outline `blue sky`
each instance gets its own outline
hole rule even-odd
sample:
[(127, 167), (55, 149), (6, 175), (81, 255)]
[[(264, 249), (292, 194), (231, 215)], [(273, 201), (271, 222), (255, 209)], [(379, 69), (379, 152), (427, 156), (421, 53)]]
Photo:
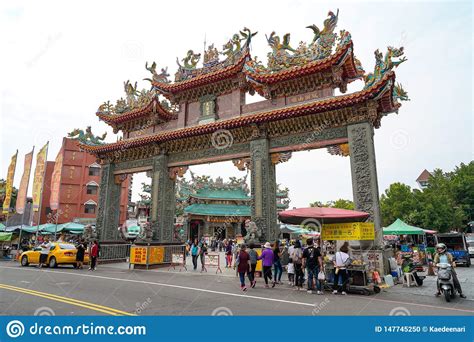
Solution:
[[(201, 52), (204, 38), (219, 47), (235, 32), (245, 26), (260, 32), (253, 41), (252, 54), (263, 58), (269, 50), (264, 35), (274, 30), (281, 35), (290, 31), (293, 46), (302, 40), (309, 41), (313, 35), (304, 27), (314, 23), (321, 26), (329, 10), (340, 9), (338, 29), (345, 29), (352, 33), (355, 53), (367, 72), (374, 67), (373, 51), (378, 48), (385, 53), (387, 45), (404, 46), (408, 60), (397, 69), (397, 79), (409, 93), (411, 101), (405, 102), (399, 112), (383, 119), (381, 128), (376, 131), (375, 137), (380, 193), (392, 183), (400, 181), (416, 187), (415, 180), (422, 170), (438, 168), (449, 170), (461, 162), (473, 160), (472, 60), (472, 2), (344, 1), (240, 1), (231, 5), (215, 1), (152, 2), (108, 2), (4, 1), (0, 6), (0, 24), (2, 51), (0, 58), (0, 134), (1, 138), (0, 177), (5, 177), (11, 155), (18, 149), (19, 156), (15, 185), (19, 185), (23, 164), (23, 156), (35, 145), (37, 151), (46, 141), (50, 141), (49, 160), (54, 160), (64, 136), (71, 130), (92, 125), (95, 134), (109, 132), (109, 142), (116, 139), (109, 128), (94, 115), (98, 105), (107, 100), (114, 101), (122, 96), (123, 80), (139, 81), (140, 87), (148, 87), (147, 82), (141, 80), (148, 75), (144, 67), (145, 61), (156, 61), (159, 67), (168, 66), (172, 74), (176, 71), (175, 59), (184, 55), (189, 48)], [(277, 166), (277, 181), (291, 189), (292, 206), (303, 207), (316, 200), (323, 201), (340, 198), (352, 198), (349, 159), (330, 155), (324, 150), (296, 153), (289, 162)], [(191, 168), (195, 173), (226, 177), (243, 175), (228, 162), (218, 166), (203, 165)], [(363, 82), (356, 82), (349, 87), (350, 92), (360, 90)], [(135, 185), (143, 181), (137, 176)]]

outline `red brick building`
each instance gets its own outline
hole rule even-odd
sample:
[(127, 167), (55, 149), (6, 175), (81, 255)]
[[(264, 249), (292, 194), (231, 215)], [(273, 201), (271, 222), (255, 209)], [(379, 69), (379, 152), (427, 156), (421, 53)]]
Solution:
[[(63, 143), (56, 160), (61, 163), (61, 170), (59, 190), (59, 194), (58, 223), (64, 223), (73, 221), (77, 221), (87, 223), (94, 222), (96, 218), (99, 193), (101, 166), (97, 163), (94, 155), (84, 152), (79, 149), (77, 141), (69, 138), (63, 138)], [(52, 176), (55, 164), (55, 162), (48, 161), (43, 193), (41, 215), (41, 224), (48, 222), (47, 215), (51, 213), (55, 214), (57, 210), (52, 210), (50, 205), (51, 195), (51, 189), (54, 188)], [(132, 177), (128, 176), (126, 180), (122, 182), (122, 189), (120, 203), (120, 225), (127, 219), (127, 208), (131, 198), (131, 191)]]

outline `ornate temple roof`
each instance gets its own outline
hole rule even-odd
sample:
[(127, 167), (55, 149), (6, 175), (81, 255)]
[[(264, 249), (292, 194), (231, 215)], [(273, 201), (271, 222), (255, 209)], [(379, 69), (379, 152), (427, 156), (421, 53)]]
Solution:
[(314, 100), (270, 110), (260, 111), (233, 118), (200, 125), (187, 127), (180, 129), (138, 137), (98, 146), (81, 145), (81, 148), (91, 153), (97, 154), (121, 150), (125, 146), (128, 148), (143, 146), (152, 143), (161, 143), (172, 140), (196, 136), (206, 134), (211, 134), (220, 129), (232, 129), (250, 125), (319, 113), (349, 107), (363, 103), (369, 100), (376, 100), (378, 104), (377, 111), (379, 118), (383, 115), (397, 110), (401, 106), (394, 98), (393, 94), (395, 89), (394, 83), (395, 79), (395, 73), (389, 70), (382, 78), (375, 82), (370, 86), (360, 91), (349, 94), (327, 98)]
[(160, 92), (166, 97), (170, 97), (170, 95), (193, 88), (216, 82), (228, 78), (236, 77), (241, 72), (246, 61), (248, 61), (250, 57), (250, 53), (248, 49), (245, 49), (240, 55), (240, 56), (234, 63), (218, 68), (216, 67), (210, 68), (208, 72), (203, 72), (194, 77), (178, 81), (173, 83), (161, 82), (152, 82), (153, 87)]
[(196, 203), (188, 206), (184, 208), (184, 212), (188, 214), (200, 215), (207, 216), (220, 216), (233, 217), (237, 216), (244, 217), (251, 217), (251, 207), (248, 205), (241, 205), (219, 204), (212, 204)]
[(177, 118), (177, 113), (169, 111), (168, 109), (165, 109), (156, 96), (149, 103), (141, 107), (123, 113), (117, 114), (119, 113), (112, 114), (107, 111), (103, 111), (99, 110), (96, 114), (100, 119), (108, 124), (117, 124), (136, 119), (149, 116), (151, 114), (156, 114), (159, 119), (166, 122)]
[(246, 201), (250, 201), (251, 199), (247, 192), (243, 188), (223, 189), (211, 189), (207, 187), (198, 190), (196, 193), (193, 193), (188, 196), (199, 199), (220, 200), (231, 200)]
[(337, 66), (342, 68), (343, 72), (341, 78), (351, 81), (362, 78), (364, 72), (359, 61), (353, 56), (353, 44), (349, 32), (343, 31), (342, 33), (341, 42), (337, 47), (334, 53), (320, 59), (306, 60), (297, 64), (297, 63), (288, 67), (274, 70), (257, 65), (254, 60), (248, 61), (245, 65), (243, 71), (249, 80), (257, 84), (264, 84), (269, 85), (295, 78), (297, 78), (326, 70)]

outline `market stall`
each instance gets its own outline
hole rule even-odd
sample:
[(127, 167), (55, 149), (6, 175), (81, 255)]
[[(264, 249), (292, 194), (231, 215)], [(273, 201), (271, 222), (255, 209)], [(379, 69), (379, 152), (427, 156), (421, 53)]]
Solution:
[[(334, 269), (332, 261), (332, 254), (337, 248), (337, 241), (366, 240), (374, 240), (375, 236), (375, 228), (373, 222), (364, 222), (369, 218), (369, 214), (364, 212), (336, 208), (316, 207), (310, 207), (284, 211), (279, 214), (280, 221), (286, 224), (301, 225), (297, 227), (320, 231), (321, 248), (325, 254), (324, 262), (326, 276), (327, 274), (326, 285), (329, 287), (333, 285), (333, 273)], [(380, 291), (378, 284), (373, 284), (374, 275), (382, 274), (383, 270), (382, 251), (376, 250), (352, 250), (353, 262), (347, 268), (349, 272), (349, 278), (348, 291), (353, 293), (372, 294)]]
[(398, 219), (387, 227), (383, 228), (384, 239), (390, 244), (395, 245), (395, 253), (397, 264), (401, 265), (404, 257), (408, 256), (412, 259), (415, 266), (428, 265), (428, 257), (426, 251), (427, 246), (426, 239), (426, 232), (421, 228), (409, 225), (399, 219)]
[(12, 246), (11, 245), (13, 237), (13, 233), (1, 232), (0, 233), (0, 259), (9, 259), (11, 258), (10, 251), (12, 250)]

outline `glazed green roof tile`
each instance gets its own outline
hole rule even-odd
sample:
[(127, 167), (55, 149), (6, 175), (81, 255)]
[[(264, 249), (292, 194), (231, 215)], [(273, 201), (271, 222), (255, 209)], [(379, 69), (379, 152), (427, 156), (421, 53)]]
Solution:
[(216, 204), (192, 204), (187, 207), (184, 210), (186, 213), (198, 215), (221, 216), (251, 216), (251, 207), (246, 205), (238, 205)]
[(215, 199), (236, 200), (250, 200), (250, 198), (243, 189), (238, 188), (232, 189), (219, 189), (203, 188), (198, 190), (195, 194), (189, 195), (192, 197), (202, 199)]

